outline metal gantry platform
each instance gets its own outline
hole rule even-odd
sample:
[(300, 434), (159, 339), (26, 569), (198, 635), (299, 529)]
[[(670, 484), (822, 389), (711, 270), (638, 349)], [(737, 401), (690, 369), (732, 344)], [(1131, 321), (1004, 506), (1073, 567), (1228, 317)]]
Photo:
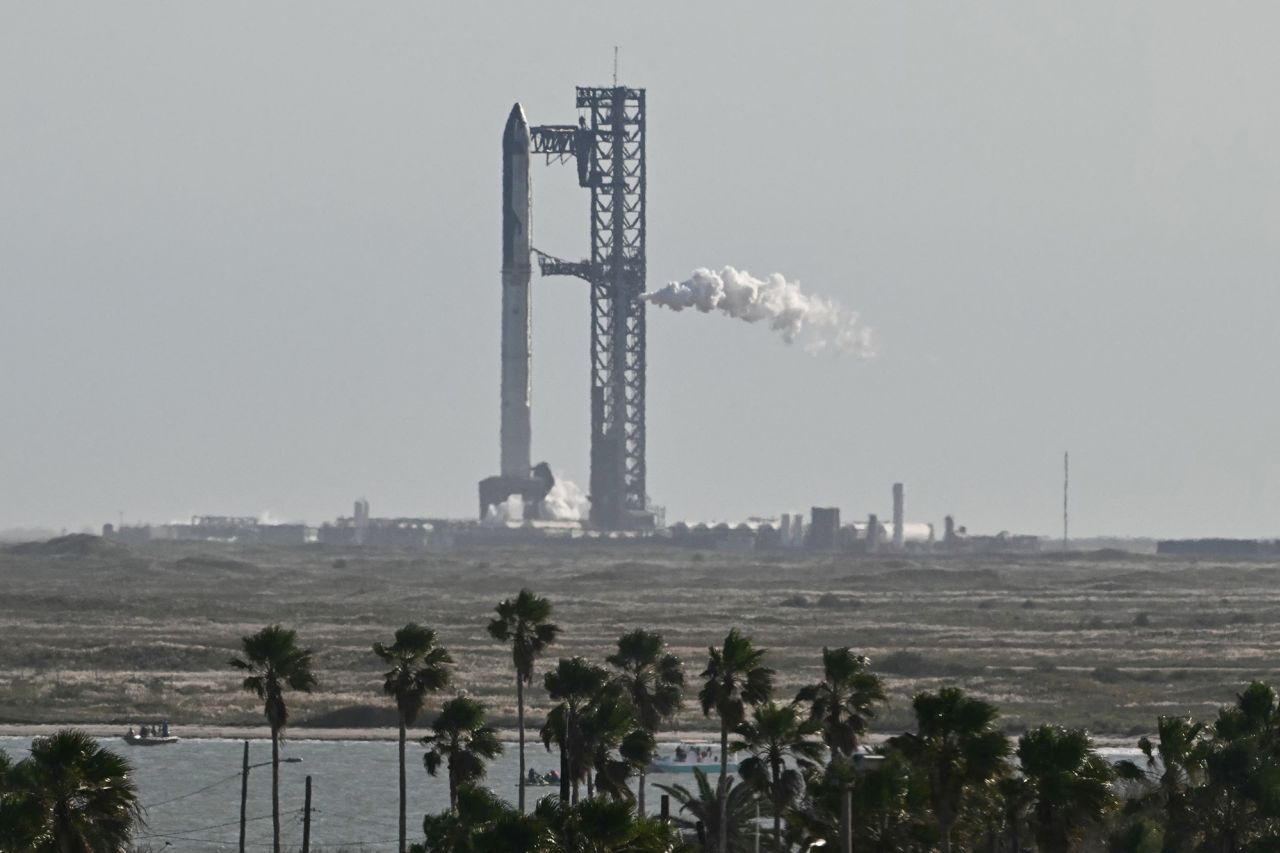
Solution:
[(645, 439), (646, 330), (645, 325), (646, 233), (645, 90), (617, 86), (576, 88), (576, 105), (580, 112), (579, 124), (534, 126), (531, 130), (533, 152), (546, 155), (548, 162), (576, 162), (579, 184), (590, 189), (590, 259), (576, 263), (537, 253), (542, 275), (573, 275), (589, 282), (591, 303), (591, 523), (598, 528), (619, 530), (649, 527), (654, 523), (646, 490)]

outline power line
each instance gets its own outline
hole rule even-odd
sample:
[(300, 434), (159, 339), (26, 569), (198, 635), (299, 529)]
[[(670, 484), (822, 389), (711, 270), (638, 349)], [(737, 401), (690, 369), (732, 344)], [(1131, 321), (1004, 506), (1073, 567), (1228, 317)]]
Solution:
[[(138, 840), (147, 840), (153, 838), (168, 838), (175, 834), (182, 834), (198, 832), (203, 832), (238, 825), (241, 821), (238, 819), (222, 823), (208, 826), (182, 829), (173, 831), (173, 833), (150, 833), (146, 835), (138, 836)], [(271, 812), (266, 814), (246, 819), (246, 822), (251, 822), (272, 818)]]
[(202, 788), (165, 800), (151, 804), (144, 804), (144, 808), (148, 809), (152, 809), (202, 793), (227, 782), (240, 777), (241, 773), (238, 772), (218, 780)]

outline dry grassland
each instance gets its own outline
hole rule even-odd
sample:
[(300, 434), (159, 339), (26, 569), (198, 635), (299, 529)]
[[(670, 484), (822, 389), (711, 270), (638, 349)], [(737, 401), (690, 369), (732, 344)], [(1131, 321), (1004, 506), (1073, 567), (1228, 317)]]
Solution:
[[(881, 557), (732, 555), (650, 547), (503, 549), (436, 555), (385, 554), (174, 543), (128, 549), (96, 541), (73, 553), (0, 552), (0, 722), (128, 722), (165, 716), (177, 723), (255, 724), (261, 716), (226, 664), (240, 636), (277, 621), (296, 628), (315, 654), (323, 689), (296, 702), (296, 719), (351, 725), (386, 723), (371, 645), (410, 619), (437, 628), (458, 662), (458, 686), (489, 702), (500, 724), (514, 718), (509, 657), (484, 632), (493, 604), (525, 585), (552, 599), (565, 636), (556, 654), (601, 657), (619, 633), (640, 626), (662, 631), (696, 678), (709, 645), (736, 625), (767, 647), (785, 694), (815, 677), (822, 645), (849, 645), (870, 655), (889, 685), (893, 700), (877, 727), (888, 732), (907, 724), (909, 695), (918, 690), (956, 683), (1002, 706), (1009, 730), (1049, 720), (1123, 737), (1150, 729), (1156, 714), (1187, 711), (1206, 716), (1252, 678), (1275, 679), (1280, 645), (1280, 563), (1193, 561), (1110, 553), (1033, 557)], [(680, 721), (685, 730), (707, 727), (692, 706)], [(533, 691), (534, 716), (547, 702), (539, 687)]]

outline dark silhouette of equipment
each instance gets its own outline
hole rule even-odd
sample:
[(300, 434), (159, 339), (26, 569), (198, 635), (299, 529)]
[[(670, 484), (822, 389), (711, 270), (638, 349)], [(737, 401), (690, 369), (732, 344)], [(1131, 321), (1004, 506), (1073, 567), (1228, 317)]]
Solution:
[(538, 520), (543, 518), (543, 502), (555, 484), (555, 479), (548, 464), (544, 462), (536, 464), (527, 477), (503, 475), (492, 476), (481, 481), (479, 485), (479, 514), (482, 519), (486, 517), (492, 508), (504, 503), (514, 495), (519, 495), (523, 503), (523, 519), (528, 520)]

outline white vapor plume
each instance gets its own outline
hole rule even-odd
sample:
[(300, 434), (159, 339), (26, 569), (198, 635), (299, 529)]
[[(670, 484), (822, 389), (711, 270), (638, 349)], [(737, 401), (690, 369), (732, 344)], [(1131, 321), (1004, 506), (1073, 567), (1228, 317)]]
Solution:
[[(548, 521), (584, 521), (589, 517), (590, 502), (584, 491), (574, 482), (557, 475), (554, 484), (540, 505), (539, 518)], [(510, 522), (524, 523), (524, 503), (520, 495), (512, 495), (506, 501), (488, 506), (482, 523), (489, 526), (503, 526)]]
[(521, 522), (523, 518), (523, 500), (520, 495), (512, 495), (506, 501), (496, 504), (490, 504), (481, 523), (487, 526), (502, 526), (509, 522)]
[(876, 346), (873, 332), (860, 322), (858, 314), (831, 300), (803, 292), (797, 282), (789, 281), (777, 272), (762, 280), (729, 266), (717, 271), (705, 268), (697, 269), (690, 278), (645, 294), (643, 298), (652, 303), (678, 312), (691, 307), (705, 313), (717, 311), (749, 323), (764, 321), (788, 343), (798, 342), (809, 352), (833, 351), (863, 358), (875, 356)]
[(583, 490), (574, 482), (558, 476), (555, 483), (543, 502), (544, 511), (549, 519), (564, 521), (583, 521), (589, 516), (590, 502)]

